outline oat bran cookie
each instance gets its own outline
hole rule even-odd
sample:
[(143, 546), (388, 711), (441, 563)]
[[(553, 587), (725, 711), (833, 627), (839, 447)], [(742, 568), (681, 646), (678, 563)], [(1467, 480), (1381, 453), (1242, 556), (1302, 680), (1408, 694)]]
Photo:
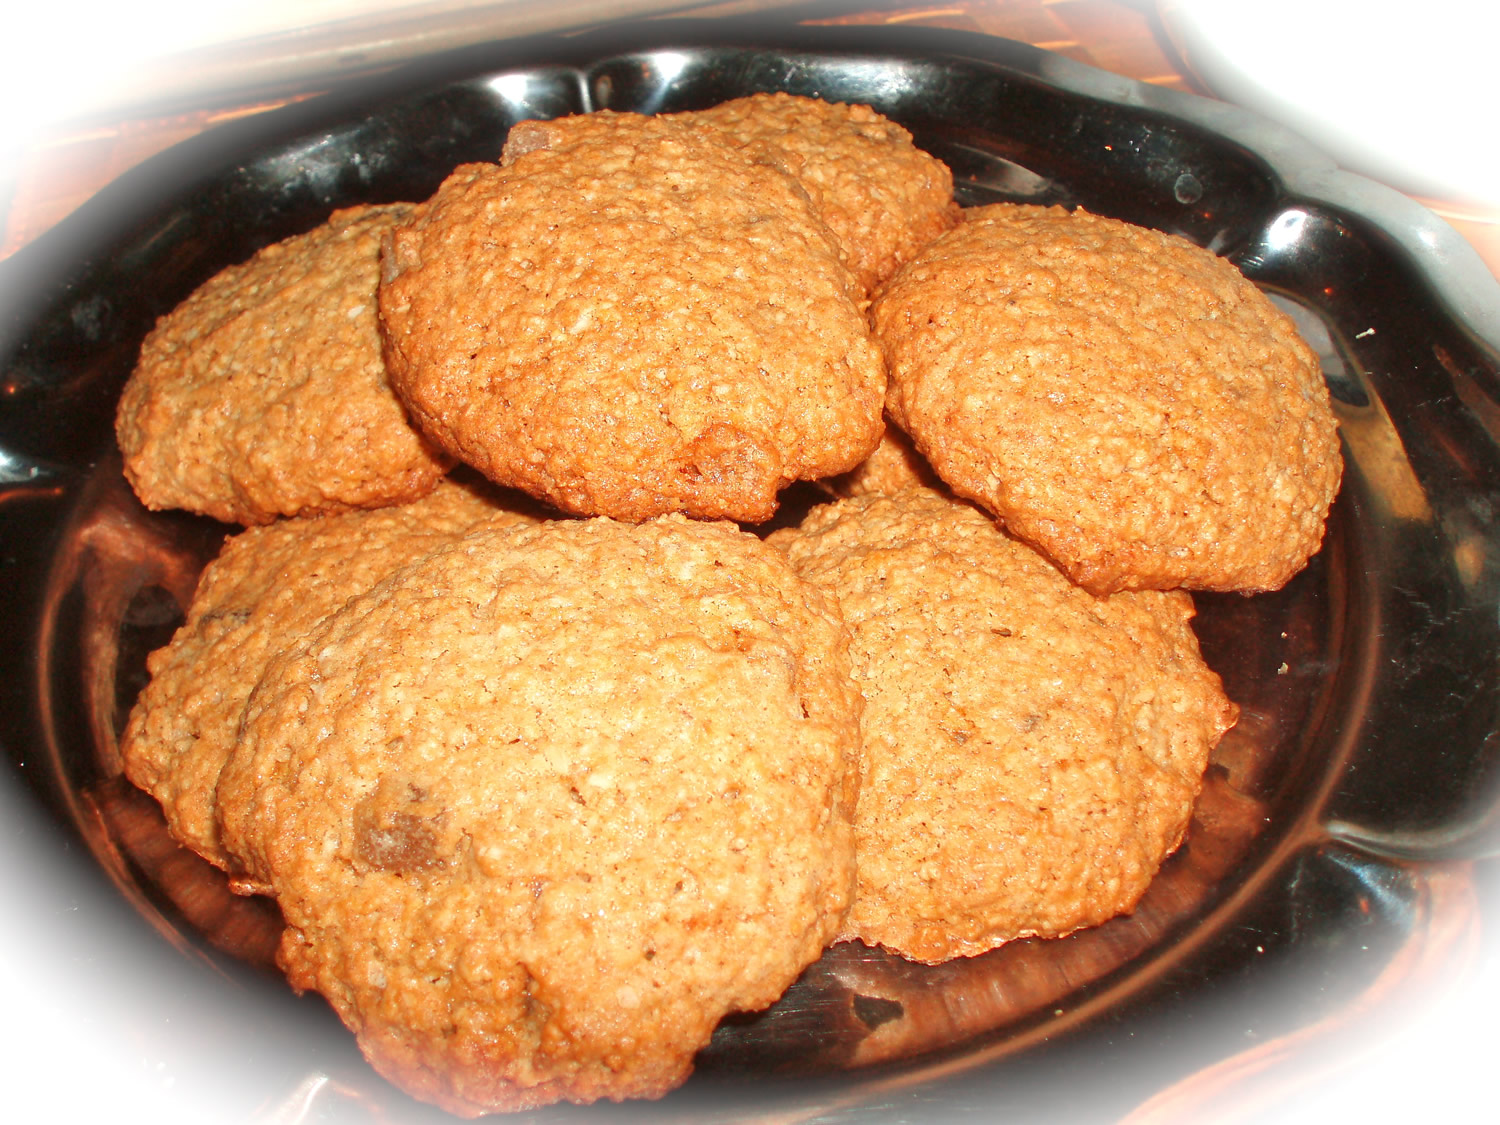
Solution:
[(850, 497), (868, 495), (887, 495), (916, 487), (942, 490), (945, 486), (905, 435), (897, 428), (888, 424), (878, 445), (866, 460), (848, 472), (822, 482), (828, 492), (837, 497)]
[(248, 872), (241, 886), (275, 893), (288, 924), (279, 958), (296, 988), (320, 990), (353, 1030), (376, 1068), (413, 1094), (464, 1116), (570, 1100), (658, 1096), (683, 1080), (723, 1014), (770, 1004), (837, 931), (853, 890), (852, 812), (858, 776), (858, 695), (848, 674), (847, 636), (831, 598), (795, 575), (781, 553), (733, 526), (668, 517), (638, 526), (598, 519), (506, 528), (485, 525), (351, 601), (299, 649), (274, 660), (247, 711), (240, 744), (218, 787), (224, 842)]
[(1097, 593), (1136, 588), (1262, 591), (1280, 588), (1318, 550), (1342, 468), (1336, 424), (1317, 360), (1286, 317), (1229, 263), (1179, 238), (1078, 211), (998, 203), (974, 209), (890, 283), (872, 313), (892, 368), (887, 408), (951, 487), (991, 509), (1014, 534), (1047, 553), (1075, 580)]
[(147, 508), (186, 508), (230, 523), (263, 524), (279, 516), (299, 516), (403, 503), (431, 492), (451, 463), (414, 430), (388, 385), (376, 323), (375, 299), (381, 238), (411, 213), (411, 204), (393, 204), (342, 209), (316, 229), (264, 248), (246, 262), (220, 272), (159, 321), (146, 339), (117, 409), (116, 429), (128, 479)]
[(778, 92), (734, 99), (707, 110), (681, 114), (679, 118), (715, 127), (758, 157), (780, 163), (806, 187), (821, 216), (837, 238), (849, 266), (865, 292), (872, 292), (925, 244), (954, 225), (959, 211), (953, 199), (951, 172), (944, 163), (913, 145), (910, 132), (867, 106), (835, 103)]
[(134, 706), (120, 745), (129, 780), (158, 799), (174, 837), (217, 866), (232, 871), (236, 865), (219, 843), (214, 787), (234, 747), (247, 700), (273, 656), (291, 648), (350, 598), (366, 592), (389, 572), (457, 538), (481, 521), (503, 524), (537, 521), (525, 508), (487, 488), (472, 488), (445, 481), (430, 495), (410, 505), (293, 520), (252, 528), (228, 539), (218, 558), (204, 570), (185, 620), (169, 644), (148, 657), (149, 682)]
[(771, 518), (780, 487), (849, 469), (872, 449), (879, 437), (885, 370), (830, 236), (794, 180), (771, 166), (753, 163), (726, 141), (667, 118), (599, 112), (516, 129), (502, 165), (467, 164), (456, 171), (410, 223), (396, 229), (384, 261), (379, 305), (393, 384), (432, 439), (497, 482), (517, 486), (569, 512), (638, 521), (666, 512), (758, 522)]
[(1193, 604), (1186, 592), (1139, 591), (1098, 598), (1070, 583), (1053, 565), (966, 503), (920, 488), (841, 501), (814, 509), (800, 527), (772, 534), (800, 573), (836, 593), (852, 635), (853, 674), (864, 695), (864, 773), (856, 817), (859, 890), (843, 934), (926, 963), (980, 953), (1020, 936), (1059, 936), (1130, 910), (1186, 828), (1210, 750), (1237, 716), (1216, 675), (1203, 664), (1189, 623)]

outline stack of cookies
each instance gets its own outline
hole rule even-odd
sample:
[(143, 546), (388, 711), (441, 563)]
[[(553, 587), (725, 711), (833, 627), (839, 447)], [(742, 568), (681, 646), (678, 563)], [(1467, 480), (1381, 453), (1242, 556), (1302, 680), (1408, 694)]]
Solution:
[[(724, 1014), (768, 1006), (831, 941), (859, 940), (925, 963), (978, 954), (1021, 936), (1059, 936), (1130, 910), (1185, 832), (1210, 751), (1237, 714), (1197, 651), (1189, 590), (1275, 590), (1316, 552), (1341, 470), (1336, 429), (1317, 363), (1287, 322), (1232, 266), (1181, 240), (1079, 212), (1002, 204), (960, 212), (947, 168), (873, 110), (775, 94), (658, 118), (608, 112), (516, 126), (497, 163), (460, 166), (427, 202), (349, 209), (211, 279), (148, 336), (117, 415), (126, 473), (142, 502), (246, 525), (205, 572), (181, 630), (156, 654), (121, 746), (130, 778), (159, 799), (174, 836), (225, 871), (237, 891), (276, 896), (286, 922), (279, 958), (294, 987), (324, 994), (379, 1070), (408, 1091), (462, 1115), (664, 1093), (681, 1082)], [(820, 481), (828, 498), (796, 526), (756, 535), (792, 481)]]

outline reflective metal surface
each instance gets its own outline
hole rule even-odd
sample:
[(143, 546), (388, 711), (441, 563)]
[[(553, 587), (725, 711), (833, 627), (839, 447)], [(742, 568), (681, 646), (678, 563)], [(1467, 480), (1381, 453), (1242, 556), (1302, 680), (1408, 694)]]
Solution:
[[(111, 427), (114, 402), (148, 326), (212, 273), (352, 202), (425, 198), (457, 162), (495, 158), (513, 121), (598, 108), (672, 112), (770, 88), (873, 104), (953, 167), (961, 201), (1061, 202), (1181, 234), (1219, 251), (1287, 305), (1322, 356), (1342, 427), (1348, 469), (1322, 554), (1278, 595), (1200, 597), (1199, 637), (1243, 717), (1217, 751), (1188, 837), (1132, 915), (1059, 941), (1019, 941), (981, 957), (926, 968), (853, 944), (833, 948), (769, 1011), (724, 1021), (687, 1088), (652, 1106), (561, 1108), (525, 1115), (527, 1121), (933, 1121), (977, 1109), (1082, 1120), (1202, 1112), (1269, 1067), (1293, 1086), (1302, 1039), (1343, 1034), (1351, 1018), (1414, 986), (1462, 942), (1476, 917), (1467, 864), (1497, 847), (1500, 579), (1500, 289), (1458, 240), (1413, 204), (1340, 172), (1294, 141), (1229, 108), (1140, 86), (1014, 43), (918, 28), (759, 28), (661, 22), (593, 35), (477, 46), (202, 136), (129, 173), (63, 225), (0, 266), (0, 537), (9, 643), (0, 654), (6, 785), (43, 811), (25, 857), (80, 856), (108, 917), (93, 956), (122, 976), (143, 956), (165, 983), (129, 986), (140, 1032), (185, 1075), (226, 1074), (225, 1120), (352, 1122), (440, 1120), (380, 1082), (317, 998), (293, 999), (268, 962), (279, 921), (272, 904), (233, 897), (217, 873), (169, 841), (154, 803), (120, 779), (114, 738), (143, 679), (145, 653), (168, 639), (200, 569), (227, 530), (204, 519), (144, 513), (121, 480)], [(1247, 1055), (1246, 1028), (1283, 1051)]]

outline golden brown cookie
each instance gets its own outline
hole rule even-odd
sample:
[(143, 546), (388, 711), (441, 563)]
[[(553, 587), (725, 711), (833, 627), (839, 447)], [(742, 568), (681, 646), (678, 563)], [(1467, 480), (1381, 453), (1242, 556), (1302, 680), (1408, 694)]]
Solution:
[(892, 280), (872, 311), (892, 369), (887, 408), (954, 491), (985, 504), (1012, 532), (1054, 558), (1074, 580), (1099, 593), (1138, 587), (1256, 591), (1280, 588), (1318, 549), (1342, 468), (1335, 420), (1316, 358), (1286, 316), (1227, 262), (1182, 239), (1081, 212), (997, 203), (976, 209)]
[(773, 534), (800, 573), (836, 593), (850, 631), (854, 676), (864, 695), (865, 764), (856, 821), (859, 886), (844, 934), (927, 963), (979, 953), (1022, 935), (1059, 936), (1130, 910), (1186, 829), (1210, 750), (1237, 715), (1214, 673), (1203, 664), (1191, 629), (1192, 601), (1185, 592), (1132, 591), (1099, 598), (1070, 583), (1053, 565), (966, 503), (924, 488), (847, 500), (814, 509), (800, 527)]
[(683, 119), (717, 128), (758, 158), (770, 160), (785, 168), (804, 185), (844, 252), (844, 259), (866, 293), (874, 290), (928, 242), (954, 225), (958, 211), (953, 199), (952, 174), (943, 162), (914, 146), (909, 132), (867, 106), (836, 103), (774, 92), (735, 99), (707, 110), (679, 115)]
[(432, 491), (451, 463), (414, 430), (388, 385), (376, 323), (375, 299), (381, 238), (412, 211), (407, 203), (342, 209), (316, 229), (264, 248), (248, 261), (217, 274), (160, 321), (146, 339), (117, 409), (116, 429), (128, 479), (149, 509), (183, 508), (233, 523), (262, 524), (280, 516), (310, 515), (408, 502)]
[(393, 384), (438, 444), (500, 483), (518, 486), (570, 512), (639, 520), (666, 512), (758, 522), (773, 515), (780, 487), (844, 471), (862, 459), (878, 441), (885, 370), (830, 236), (793, 180), (774, 168), (753, 163), (725, 141), (670, 119), (602, 113), (516, 127), (503, 165), (468, 165), (456, 170), (410, 224), (397, 229), (385, 260), (380, 305)]
[(272, 657), (297, 645), (310, 631), (352, 597), (365, 592), (389, 572), (458, 537), (481, 520), (502, 524), (536, 520), (485, 488), (478, 490), (443, 481), (435, 492), (411, 505), (278, 522), (233, 536), (201, 577), (185, 622), (168, 645), (148, 657), (149, 683), (136, 703), (120, 744), (128, 778), (161, 801), (172, 835), (222, 869), (236, 866), (220, 845), (215, 808), (215, 785), (234, 747), (247, 700)]
[(887, 495), (914, 487), (944, 489), (943, 485), (930, 466), (902, 432), (893, 426), (887, 425), (879, 444), (866, 460), (848, 472), (821, 482), (829, 493), (840, 498), (867, 495)]
[(296, 988), (320, 990), (354, 1031), (376, 1068), (417, 1096), (465, 1115), (571, 1100), (657, 1096), (683, 1080), (724, 1013), (769, 1005), (836, 933), (853, 891), (852, 813), (858, 776), (858, 695), (849, 676), (846, 634), (832, 599), (794, 574), (782, 553), (732, 526), (668, 517), (638, 526), (600, 519), (506, 528), (485, 525), (350, 602), (299, 648), (274, 660), (246, 713), (241, 742), (218, 787), (225, 845), (250, 872), (244, 885), (275, 893), (288, 924), (279, 958)]

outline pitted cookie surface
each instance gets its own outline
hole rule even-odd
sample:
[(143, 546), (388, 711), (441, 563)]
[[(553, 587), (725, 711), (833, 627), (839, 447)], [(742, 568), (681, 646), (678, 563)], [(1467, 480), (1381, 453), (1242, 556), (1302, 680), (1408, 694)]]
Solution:
[(246, 262), (215, 275), (160, 321), (146, 339), (117, 409), (116, 430), (127, 477), (144, 504), (151, 509), (184, 508), (231, 523), (262, 524), (282, 516), (302, 516), (404, 503), (432, 492), (452, 463), (414, 429), (388, 382), (375, 318), (381, 240), (392, 227), (411, 215), (411, 204), (346, 208), (312, 231), (267, 246)]
[(998, 203), (972, 210), (888, 284), (872, 313), (892, 368), (887, 408), (953, 490), (986, 506), (1014, 533), (1054, 559), (1074, 580), (1098, 593), (1137, 588), (1263, 591), (1282, 587), (1319, 548), (1342, 469), (1337, 427), (1318, 362), (1289, 319), (1228, 262), (1180, 238), (1077, 211)]
[(859, 889), (844, 934), (926, 963), (977, 954), (1018, 936), (1060, 936), (1130, 910), (1187, 827), (1210, 751), (1238, 713), (1201, 657), (1189, 623), (1194, 608), (1186, 592), (1140, 591), (1097, 597), (1069, 582), (1053, 565), (969, 504), (928, 489), (911, 488), (892, 495), (846, 499), (814, 509), (800, 527), (772, 534), (800, 573), (836, 594), (851, 632), (854, 675), (864, 696), (865, 768), (856, 818)]

